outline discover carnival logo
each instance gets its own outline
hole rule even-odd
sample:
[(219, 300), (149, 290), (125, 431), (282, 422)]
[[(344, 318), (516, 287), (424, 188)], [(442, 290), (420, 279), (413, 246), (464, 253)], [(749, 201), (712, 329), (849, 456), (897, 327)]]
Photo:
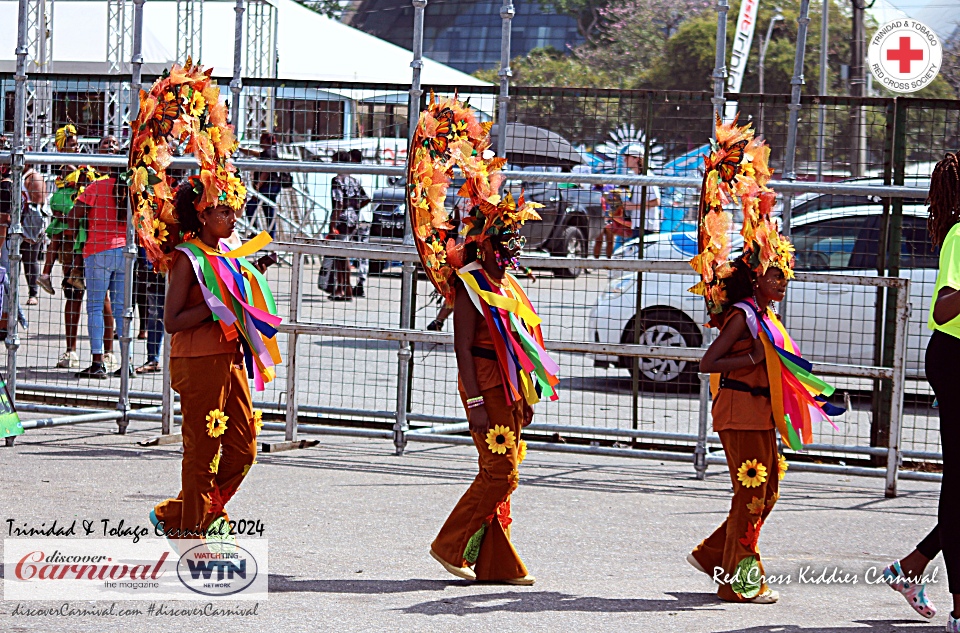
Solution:
[(907, 18), (890, 21), (880, 27), (871, 39), (868, 48), (868, 57), (871, 70), (876, 80), (891, 92), (906, 93), (915, 92), (929, 85), (935, 79), (941, 68), (943, 51), (941, 43), (935, 32), (923, 23)]
[(137, 543), (105, 539), (4, 539), (4, 571), (3, 600), (195, 600), (199, 599), (266, 600), (268, 591), (267, 543), (266, 539), (245, 539), (242, 546), (223, 542), (205, 543), (199, 540), (171, 541), (164, 539), (142, 539)]

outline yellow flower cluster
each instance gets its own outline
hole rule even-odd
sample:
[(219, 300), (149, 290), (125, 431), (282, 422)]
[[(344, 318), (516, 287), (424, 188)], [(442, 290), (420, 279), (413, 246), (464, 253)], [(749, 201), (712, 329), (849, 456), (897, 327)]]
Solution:
[(457, 195), (469, 200), (470, 211), (463, 219), (466, 243), (481, 241), (496, 233), (518, 228), (528, 220), (540, 220), (536, 210), (541, 204), (498, 194), (504, 179), (500, 171), (506, 161), (496, 157), (490, 149), (490, 123), (479, 123), (472, 108), (456, 98), (438, 99), (432, 93), (428, 107), (420, 116), (411, 146), (407, 167), (408, 207), (419, 253), (431, 280), (443, 296), (449, 299), (454, 295), (450, 279), (461, 263), (463, 245), (456, 244), (449, 213), (444, 204), (455, 170), (459, 170), (465, 180)]
[(166, 170), (172, 159), (170, 145), (171, 141), (195, 155), (200, 164), (200, 176), (194, 180), (195, 188), (203, 189), (197, 205), (198, 210), (226, 203), (235, 210), (242, 209), (246, 196), (246, 190), (229, 158), (238, 146), (232, 126), (228, 125), (226, 105), (220, 101), (220, 89), (211, 77), (212, 70), (195, 64), (188, 58), (183, 66), (175, 65), (154, 83), (149, 92), (141, 90), (138, 116), (132, 124), (133, 135), (128, 171), (123, 175), (129, 185), (137, 231), (148, 258), (156, 270), (165, 271), (169, 263), (169, 255), (181, 238), (173, 203), (173, 191)]
[(793, 277), (793, 247), (787, 238), (781, 235), (777, 224), (771, 217), (777, 195), (766, 186), (773, 175), (768, 165), (770, 149), (763, 140), (755, 138), (751, 125), (738, 126), (736, 118), (731, 123), (723, 124), (718, 115), (716, 122), (716, 140), (711, 142), (711, 151), (705, 162), (705, 174), (701, 191), (701, 202), (698, 232), (698, 253), (691, 261), (691, 267), (701, 275), (701, 282), (688, 290), (693, 293), (705, 296), (711, 314), (719, 312), (725, 302), (722, 280), (731, 273), (728, 259), (730, 252), (729, 235), (733, 220), (725, 208), (736, 203), (742, 208), (744, 220), (741, 232), (744, 242), (744, 258), (755, 271), (762, 274), (771, 266), (781, 268), (788, 280)]

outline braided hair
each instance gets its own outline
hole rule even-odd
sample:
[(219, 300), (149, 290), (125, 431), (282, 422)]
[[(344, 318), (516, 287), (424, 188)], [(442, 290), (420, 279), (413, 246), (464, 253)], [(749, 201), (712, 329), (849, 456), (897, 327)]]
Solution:
[(955, 153), (947, 153), (943, 159), (938, 162), (932, 173), (929, 194), (927, 201), (929, 206), (928, 229), (934, 246), (941, 245), (952, 227), (960, 221), (960, 152)]

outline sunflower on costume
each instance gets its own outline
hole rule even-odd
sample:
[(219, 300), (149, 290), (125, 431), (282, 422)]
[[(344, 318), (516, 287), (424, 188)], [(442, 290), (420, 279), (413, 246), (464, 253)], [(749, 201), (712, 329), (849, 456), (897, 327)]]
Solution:
[(526, 456), (527, 452), (527, 445), (526, 441), (521, 439), (518, 444), (518, 464), (521, 464), (524, 460)]
[(752, 515), (760, 515), (765, 508), (765, 502), (763, 498), (753, 497), (751, 502), (747, 506), (748, 511)]
[(740, 467), (737, 474), (737, 478), (744, 487), (751, 488), (758, 487), (767, 481), (767, 468), (756, 459), (745, 461)]
[(789, 466), (788, 462), (782, 454), (779, 454), (778, 459), (778, 479), (781, 480), (784, 478)]
[(256, 437), (260, 434), (263, 425), (262, 416), (262, 410), (258, 409), (253, 409), (253, 425)]
[(208, 436), (215, 438), (223, 435), (227, 427), (228, 416), (218, 409), (214, 409), (208, 413), (206, 417), (207, 423), (207, 430)]
[(506, 426), (496, 425), (487, 432), (486, 441), (491, 452), (502, 455), (515, 446), (516, 440), (514, 432)]

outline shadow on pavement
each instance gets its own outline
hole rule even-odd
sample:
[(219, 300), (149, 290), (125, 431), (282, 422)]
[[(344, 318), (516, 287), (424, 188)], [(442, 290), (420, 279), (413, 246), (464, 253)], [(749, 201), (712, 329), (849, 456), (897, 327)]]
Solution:
[(816, 631), (818, 633), (852, 633), (856, 632), (883, 633), (897, 633), (910, 632), (931, 633), (935, 631), (944, 631), (942, 625), (929, 624), (925, 626), (918, 626), (918, 621), (905, 620), (892, 621), (855, 620), (851, 622), (856, 626), (841, 626), (825, 628), (821, 626), (810, 628), (797, 625), (778, 625), (731, 629), (717, 630), (712, 633), (796, 633)]
[(400, 610), (407, 614), (434, 615), (472, 615), (497, 612), (528, 613), (557, 611), (610, 613), (623, 612), (670, 612), (724, 609), (713, 593), (667, 592), (675, 599), (620, 599), (576, 596), (557, 592), (532, 592), (518, 590), (493, 594), (480, 594), (423, 602)]
[(337, 593), (350, 594), (385, 594), (424, 591), (442, 591), (449, 587), (466, 586), (472, 583), (467, 581), (415, 579), (403, 580), (343, 580), (339, 579), (323, 580), (303, 580), (293, 579), (289, 576), (270, 574), (269, 579), (269, 592), (291, 592)]

